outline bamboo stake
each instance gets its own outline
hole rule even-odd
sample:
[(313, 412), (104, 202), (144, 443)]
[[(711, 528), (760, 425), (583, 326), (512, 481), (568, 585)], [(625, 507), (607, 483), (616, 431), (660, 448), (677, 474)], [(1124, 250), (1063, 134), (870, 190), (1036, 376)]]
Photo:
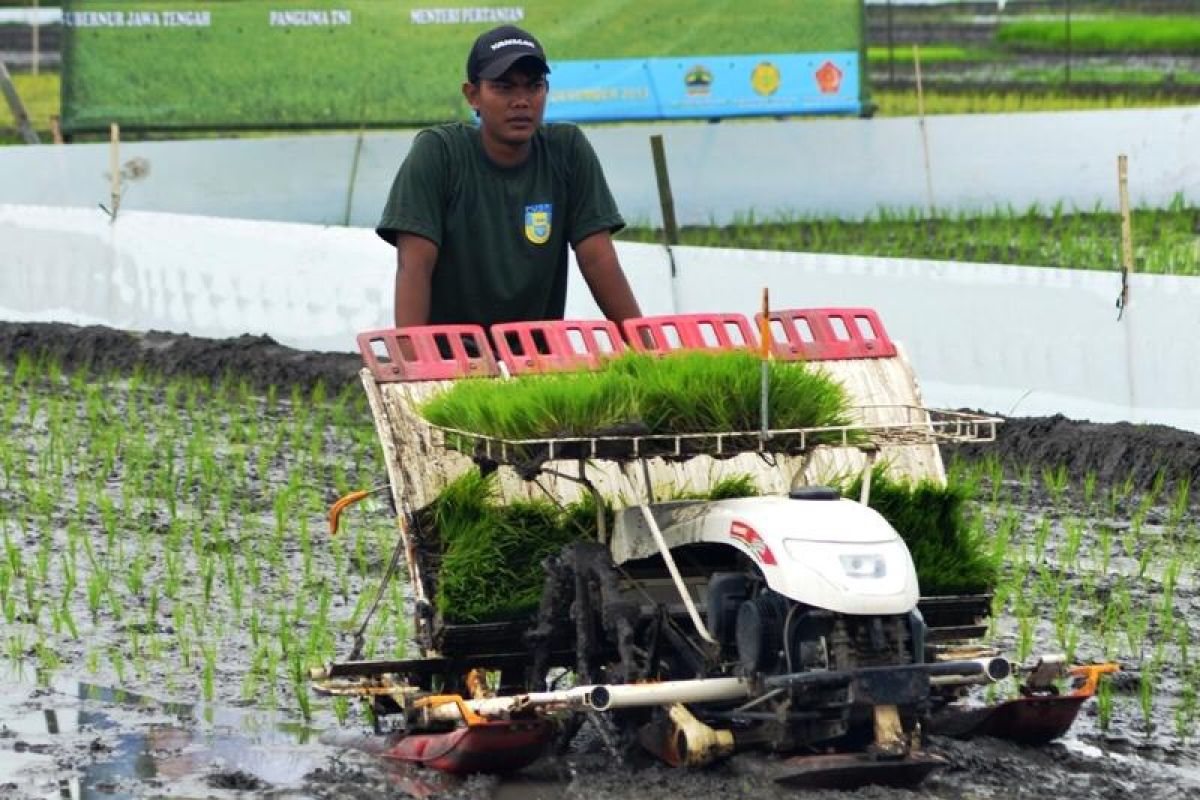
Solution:
[(1128, 163), (1126, 154), (1118, 154), (1118, 181), (1119, 207), (1121, 218), (1121, 288), (1116, 304), (1119, 311), (1118, 320), (1124, 315), (1129, 301), (1129, 276), (1134, 268), (1131, 221), (1128, 191)]
[(931, 214), (933, 213), (935, 206), (931, 172), (931, 164), (924, 107), (922, 75), (919, 54), (919, 45), (913, 44), (913, 52), (917, 98), (917, 107), (918, 121), (922, 144), (928, 206)]
[(1119, 197), (1121, 218), (1122, 252), (1122, 267), (1128, 273), (1132, 273), (1135, 268), (1132, 238), (1131, 217), (1128, 187), (1128, 159), (1126, 154), (1120, 154), (1118, 159)]
[(769, 438), (769, 360), (771, 352), (771, 341), (769, 311), (769, 289), (764, 286), (762, 294), (762, 305), (760, 323), (761, 389), (760, 393), (761, 399), (760, 415), (761, 421), (761, 437), (764, 442)]
[(39, 73), (40, 51), (40, 29), (39, 8), (40, 0), (33, 0), (32, 41), (32, 74), (36, 77)]
[(110, 126), (110, 146), (109, 150), (110, 162), (110, 199), (111, 205), (110, 216), (114, 221), (118, 212), (121, 199), (121, 178), (119, 153), (120, 133), (119, 123), (112, 122)]

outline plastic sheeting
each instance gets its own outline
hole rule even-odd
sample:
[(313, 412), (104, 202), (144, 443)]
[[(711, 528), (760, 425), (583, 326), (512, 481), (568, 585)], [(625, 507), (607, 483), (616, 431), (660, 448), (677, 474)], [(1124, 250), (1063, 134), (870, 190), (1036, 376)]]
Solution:
[[(861, 217), (882, 207), (904, 209), (929, 207), (919, 125), (914, 117), (624, 125), (587, 127), (621, 210), (630, 222), (657, 222), (661, 219), (648, 138), (657, 132), (663, 135), (680, 224), (730, 223), (751, 212), (762, 218), (780, 214)], [(1195, 202), (1200, 195), (1200, 107), (1082, 112), (936, 116), (927, 119), (933, 204), (945, 210), (972, 210), (1062, 203), (1068, 208), (1116, 207), (1116, 156), (1125, 152), (1130, 158), (1130, 192), (1135, 205), (1164, 206), (1179, 192)], [(370, 227), (377, 221), (397, 168), (414, 138), (411, 132), (342, 134), (255, 139), (125, 143), (121, 147), (121, 162), (140, 157), (150, 165), (149, 176), (128, 185), (122, 204), (127, 209)], [(0, 148), (0, 203), (59, 205), (93, 208), (109, 201), (109, 147), (104, 143)]]
[[(618, 252), (645, 314), (703, 311), (756, 312), (766, 285), (774, 307), (866, 306), (877, 309), (891, 337), (906, 345), (929, 404), (1027, 415), (1057, 413), (1103, 421), (1159, 422), (1200, 432), (1200, 373), (1191, 367), (1200, 360), (1200, 278), (1132, 275), (1129, 307), (1119, 321), (1114, 303), (1121, 286), (1117, 273), (926, 261), (674, 247), (674, 274), (666, 249), (655, 245), (619, 243)], [(214, 337), (266, 333), (284, 344), (307, 349), (350, 351), (361, 330), (390, 326), (395, 252), (368, 230), (124, 211), (113, 224), (98, 210), (0, 205), (0, 319), (101, 324), (135, 330), (162, 329)], [(600, 316), (577, 270), (571, 270), (567, 315), (584, 318)]]

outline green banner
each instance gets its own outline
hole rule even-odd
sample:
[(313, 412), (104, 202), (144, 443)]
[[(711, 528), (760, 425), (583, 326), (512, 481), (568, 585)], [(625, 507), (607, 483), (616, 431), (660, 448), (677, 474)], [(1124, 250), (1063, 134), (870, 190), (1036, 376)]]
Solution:
[(461, 92), (467, 50), (478, 33), (506, 22), (525, 27), (541, 39), (551, 61), (655, 57), (861, 51), (863, 38), (862, 0), (593, 0), (579, 3), (556, 0), (528, 0), (518, 5), (443, 5), (382, 0), (343, 0), (339, 2), (290, 2), (286, 0), (223, 0), (203, 2), (137, 0), (64, 0), (63, 123), (68, 132), (104, 130), (112, 122), (143, 130), (375, 126), (417, 124), (469, 117)]

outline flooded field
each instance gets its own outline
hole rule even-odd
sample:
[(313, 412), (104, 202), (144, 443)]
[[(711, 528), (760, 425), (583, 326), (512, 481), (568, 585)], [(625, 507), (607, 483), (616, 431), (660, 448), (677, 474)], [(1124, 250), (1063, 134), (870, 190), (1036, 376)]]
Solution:
[[(341, 493), (386, 482), (353, 356), (296, 353), (262, 339), (211, 341), (164, 335), (132, 336), (102, 329), (0, 324), (0, 675), (0, 795), (7, 798), (238, 797), (633, 798), (647, 795), (724, 798), (810, 796), (774, 785), (772, 760), (744, 754), (708, 770), (683, 773), (647, 762), (617, 764), (583, 744), (564, 758), (546, 758), (514, 777), (456, 779), (387, 765), (375, 755), (383, 745), (355, 706), (316, 698), (306, 688), (307, 669), (347, 653), (394, 546), (394, 520), (385, 501), (355, 506), (336, 537), (326, 531), (325, 509)], [(975, 487), (974, 519), (1002, 567), (990, 640), (1015, 659), (1064, 650), (1081, 662), (1116, 660), (1127, 672), (1086, 709), (1067, 740), (1035, 750), (995, 741), (962, 743), (934, 738), (930, 746), (951, 762), (914, 792), (872, 788), (856, 794), (875, 798), (1178, 797), (1200, 792), (1200, 758), (1194, 745), (1200, 670), (1193, 666), (1200, 532), (1190, 486), (1200, 480), (1200, 437), (1151, 426), (1099, 426), (1055, 420), (1011, 420), (996, 446), (963, 451), (952, 472)], [(407, 655), (407, 593), (399, 583), (386, 593), (364, 637), (367, 658)]]

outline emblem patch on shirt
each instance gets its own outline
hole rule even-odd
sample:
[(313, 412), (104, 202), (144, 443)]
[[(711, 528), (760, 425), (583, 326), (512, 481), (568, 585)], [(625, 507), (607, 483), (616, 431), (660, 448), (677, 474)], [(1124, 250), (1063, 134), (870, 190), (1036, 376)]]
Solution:
[(552, 216), (552, 203), (526, 205), (524, 219), (524, 230), (526, 238), (533, 244), (543, 244), (549, 240), (551, 234)]

